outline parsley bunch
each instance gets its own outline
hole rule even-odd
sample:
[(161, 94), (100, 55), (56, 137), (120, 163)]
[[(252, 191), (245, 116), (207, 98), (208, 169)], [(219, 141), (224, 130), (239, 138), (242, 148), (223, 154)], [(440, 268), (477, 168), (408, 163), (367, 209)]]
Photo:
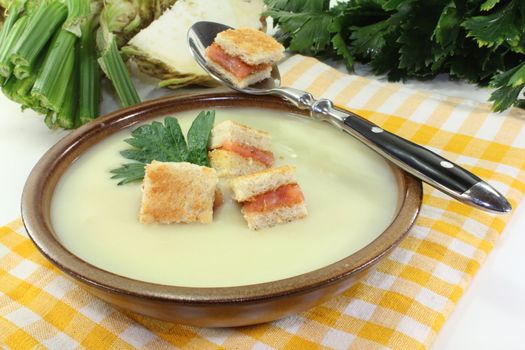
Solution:
[(525, 109), (525, 0), (349, 0), (330, 7), (329, 0), (265, 0), (268, 6), (267, 15), (273, 17), (274, 23), (280, 26), (276, 37), (292, 51), (323, 58), (342, 59), (351, 71), (355, 61), (369, 64), (374, 73), (387, 76), (392, 82), (408, 78), (430, 79), (441, 73), (447, 73), (452, 79), (464, 79), (470, 82), (497, 88), (490, 97), (495, 111), (502, 111), (514, 105)]
[(166, 117), (163, 123), (155, 121), (150, 124), (143, 125), (131, 132), (132, 137), (125, 140), (132, 148), (119, 152), (123, 157), (135, 161), (124, 164), (120, 167), (109, 171), (113, 174), (112, 179), (120, 179), (119, 185), (142, 180), (145, 174), (145, 165), (155, 160), (163, 162), (188, 162), (203, 166), (209, 166), (208, 153), (207, 149), (209, 137), (215, 118), (215, 111), (202, 111), (194, 120), (187, 134), (187, 145), (177, 119), (172, 117)]

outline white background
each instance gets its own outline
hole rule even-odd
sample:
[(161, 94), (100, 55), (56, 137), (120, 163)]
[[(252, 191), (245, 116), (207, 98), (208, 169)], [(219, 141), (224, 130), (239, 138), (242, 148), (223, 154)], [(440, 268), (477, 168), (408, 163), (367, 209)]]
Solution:
[[(522, 332), (525, 332), (525, 258), (523, 252), (525, 248), (525, 204), (515, 210), (513, 219), (473, 281), (439, 334), (433, 346), (434, 350), (478, 349), (525, 349)], [(0, 158), (1, 162), (0, 181), (0, 226), (19, 216), (20, 199), (24, 183), (32, 167), (46, 150), (62, 137), (66, 132), (48, 130), (42, 119), (31, 111), (21, 112), (18, 105), (11, 102), (0, 94)], [(435, 92), (475, 99), (482, 101), (488, 96), (488, 91), (477, 89), (471, 86), (449, 82), (443, 79), (438, 79), (432, 82), (418, 83), (408, 83), (409, 86), (431, 90)], [(143, 99), (148, 99), (168, 93), (174, 93), (166, 90), (154, 90), (154, 84), (140, 84), (140, 92)], [(106, 98), (103, 105), (103, 111), (108, 111), (116, 107), (111, 97), (105, 94)]]

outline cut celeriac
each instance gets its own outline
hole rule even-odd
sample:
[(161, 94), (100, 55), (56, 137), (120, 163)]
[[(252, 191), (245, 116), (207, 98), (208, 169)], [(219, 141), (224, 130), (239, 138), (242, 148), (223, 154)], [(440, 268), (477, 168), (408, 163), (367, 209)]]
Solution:
[(215, 85), (214, 81), (199, 67), (189, 52), (186, 40), (187, 31), (194, 22), (205, 20), (222, 23), (236, 28), (241, 27), (250, 27), (259, 29), (263, 26), (260, 20), (264, 5), (263, 0), (179, 0), (160, 17), (132, 38), (127, 45), (123, 48), (123, 52), (131, 57), (137, 64), (140, 69), (147, 74), (161, 79), (160, 85), (172, 88), (176, 88), (192, 84), (205, 85)]

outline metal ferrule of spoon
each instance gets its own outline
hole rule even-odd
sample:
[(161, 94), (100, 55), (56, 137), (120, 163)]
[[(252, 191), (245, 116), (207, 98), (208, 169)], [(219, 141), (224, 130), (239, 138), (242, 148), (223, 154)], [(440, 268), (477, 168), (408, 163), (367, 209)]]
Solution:
[(199, 65), (214, 78), (232, 89), (248, 94), (259, 95), (274, 95), (279, 96), (301, 109), (309, 110), (312, 118), (328, 122), (350, 134), (381, 155), (409, 173), (439, 190), (460, 201), (486, 211), (497, 213), (503, 213), (510, 212), (512, 208), (508, 200), (493, 187), (472, 173), (458, 165), (423, 147), (387, 131), (365, 119), (351, 112), (334, 107), (333, 103), (327, 99), (315, 99), (310, 93), (292, 88), (280, 87), (280, 76), (277, 67), (273, 66), (272, 77), (250, 87), (242, 88), (236, 87), (208, 65), (205, 56), (205, 48), (212, 44), (217, 33), (231, 28), (222, 24), (213, 22), (196, 22), (188, 32), (188, 41), (191, 53)]

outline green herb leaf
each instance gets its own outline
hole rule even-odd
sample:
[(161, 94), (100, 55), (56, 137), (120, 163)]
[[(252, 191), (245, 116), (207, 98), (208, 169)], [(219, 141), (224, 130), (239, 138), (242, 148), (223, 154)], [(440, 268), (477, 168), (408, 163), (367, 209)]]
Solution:
[(285, 9), (288, 11), (296, 12), (301, 11), (307, 12), (312, 11), (324, 11), (328, 9), (329, 4), (329, 0), (267, 0), (266, 2), (269, 7), (277, 9)]
[(187, 138), (188, 140), (188, 154), (187, 161), (196, 164), (203, 166), (210, 166), (209, 164), (207, 148), (210, 133), (214, 123), (215, 117), (215, 111), (201, 111), (193, 122), (188, 132)]
[(407, 3), (416, 1), (414, 0), (386, 0), (383, 5), (382, 4), (383, 9), (388, 11), (390, 10), (394, 10), (398, 9), (403, 6), (407, 5)]
[(525, 66), (525, 61), (524, 63), (497, 75), (492, 78), (491, 85), (494, 87), (499, 87), (507, 85), (509, 85), (510, 81), (512, 80), (516, 81), (518, 77), (514, 78), (514, 75), (519, 72), (522, 71)]
[(461, 20), (458, 14), (455, 2), (451, 1), (443, 10), (440, 16), (437, 24), (431, 37), (446, 50), (451, 48), (456, 43), (460, 28)]
[(389, 21), (385, 20), (369, 25), (355, 28), (351, 36), (354, 51), (365, 57), (367, 57), (381, 51), (386, 44), (385, 35), (392, 31), (394, 27), (390, 25)]
[(525, 61), (515, 67), (493, 77), (491, 82), (491, 86), (499, 88), (491, 94), (489, 101), (494, 101), (493, 108), (494, 111), (500, 112), (508, 108), (514, 104), (523, 103), (518, 98), (521, 91), (524, 91), (525, 87)]
[(483, 11), (488, 11), (490, 10), (501, 1), (499, 0), (486, 0), (482, 5), (481, 3), (480, 9)]
[(403, 31), (397, 41), (401, 45), (400, 50), (400, 55), (399, 68), (405, 69), (411, 72), (418, 77), (427, 77), (435, 74), (430, 67), (434, 63), (432, 51), (433, 45), (431, 38), (442, 13), (444, 6), (438, 2), (427, 3), (419, 2), (413, 4), (410, 10), (410, 14), (406, 16), (403, 22), (400, 26)]
[(110, 178), (115, 179), (123, 179), (117, 185), (121, 185), (133, 182), (141, 181), (144, 177), (145, 173), (145, 163), (126, 163), (119, 168), (109, 171), (114, 175)]
[(517, 87), (522, 86), (525, 84), (525, 62), (515, 68), (515, 71), (510, 78), (508, 82), (508, 85), (513, 87)]
[[(277, 19), (282, 30), (289, 31), (295, 28), (294, 34), (289, 43), (289, 48), (292, 50), (305, 53), (318, 52), (326, 49), (330, 43), (331, 35), (327, 29), (331, 24), (334, 19), (330, 13), (313, 11), (299, 14), (291, 12), (281, 11), (269, 11), (265, 13)], [(320, 28), (326, 28), (321, 31)]]
[(340, 55), (343, 60), (348, 71), (351, 71), (353, 68), (354, 60), (352, 54), (349, 49), (347, 44), (340, 33), (337, 33), (332, 39), (332, 44), (338, 55)]
[(518, 87), (505, 86), (501, 87), (493, 92), (488, 100), (494, 102), (492, 109), (496, 112), (500, 112), (510, 107), (515, 103), (516, 103), (520, 93), (523, 89), (525, 85)]
[[(408, 78), (432, 78), (444, 72), (454, 79), (464, 79), (480, 85), (487, 85), (492, 78), (515, 67), (525, 61), (525, 0), (356, 0), (340, 1), (330, 8), (325, 0), (265, 0), (269, 10), (265, 14), (271, 16), (280, 28), (276, 36), (289, 50), (322, 58), (343, 59), (348, 69), (352, 69), (353, 62), (369, 63), (375, 74), (387, 74), (389, 80), (404, 80)], [(518, 90), (524, 78), (520, 74), (495, 87), (503, 89), (493, 95), (494, 108), (498, 110), (511, 105), (520, 107), (525, 104)]]
[(182, 132), (176, 118), (168, 117), (164, 119), (164, 124), (155, 121), (150, 124), (141, 126), (134, 130), (131, 134), (132, 138), (124, 140), (129, 144), (135, 148), (122, 151), (121, 155), (128, 159), (144, 163), (149, 163), (154, 160), (165, 162), (179, 162), (187, 160), (187, 149)]
[(164, 162), (188, 162), (203, 166), (209, 166), (208, 153), (207, 147), (210, 133), (214, 123), (215, 115), (215, 111), (204, 111), (199, 113), (189, 129), (187, 137), (188, 141), (188, 147), (177, 119), (172, 117), (166, 117), (163, 123), (155, 121), (150, 124), (142, 125), (131, 132), (131, 138), (123, 140), (133, 147), (119, 152), (125, 158), (137, 162), (124, 164), (120, 167), (111, 171), (113, 179), (123, 179), (118, 184), (120, 185), (142, 180), (145, 173), (144, 169), (145, 165), (150, 163), (154, 160)]
[[(406, 70), (400, 68), (396, 65), (392, 65), (392, 62), (399, 62), (399, 45), (385, 45), (381, 51), (374, 55), (370, 63), (372, 67), (377, 74), (387, 74), (388, 80), (391, 81), (397, 81), (403, 79), (407, 75)], [(388, 40), (392, 40), (392, 37), (397, 33), (393, 33), (388, 35)]]
[(279, 24), (282, 33), (288, 33), (293, 32), (293, 35), (285, 35), (280, 39), (283, 41), (289, 41), (289, 46), (291, 50), (303, 53), (316, 53), (329, 49), (332, 36), (328, 29), (336, 18), (333, 12), (328, 11), (329, 7), (329, 1), (325, 0), (292, 0), (288, 1), (276, 0), (266, 1), (272, 9), (264, 13), (264, 15), (273, 17), (276, 24)]
[(501, 45), (502, 43), (507, 42), (511, 45), (519, 41), (521, 33), (518, 26), (515, 24), (518, 19), (519, 13), (516, 8), (517, 1), (511, 1), (508, 5), (489, 15), (472, 17), (466, 20), (462, 25), (467, 29), (468, 33), (467, 36), (474, 37), (480, 46), (497, 47)]

